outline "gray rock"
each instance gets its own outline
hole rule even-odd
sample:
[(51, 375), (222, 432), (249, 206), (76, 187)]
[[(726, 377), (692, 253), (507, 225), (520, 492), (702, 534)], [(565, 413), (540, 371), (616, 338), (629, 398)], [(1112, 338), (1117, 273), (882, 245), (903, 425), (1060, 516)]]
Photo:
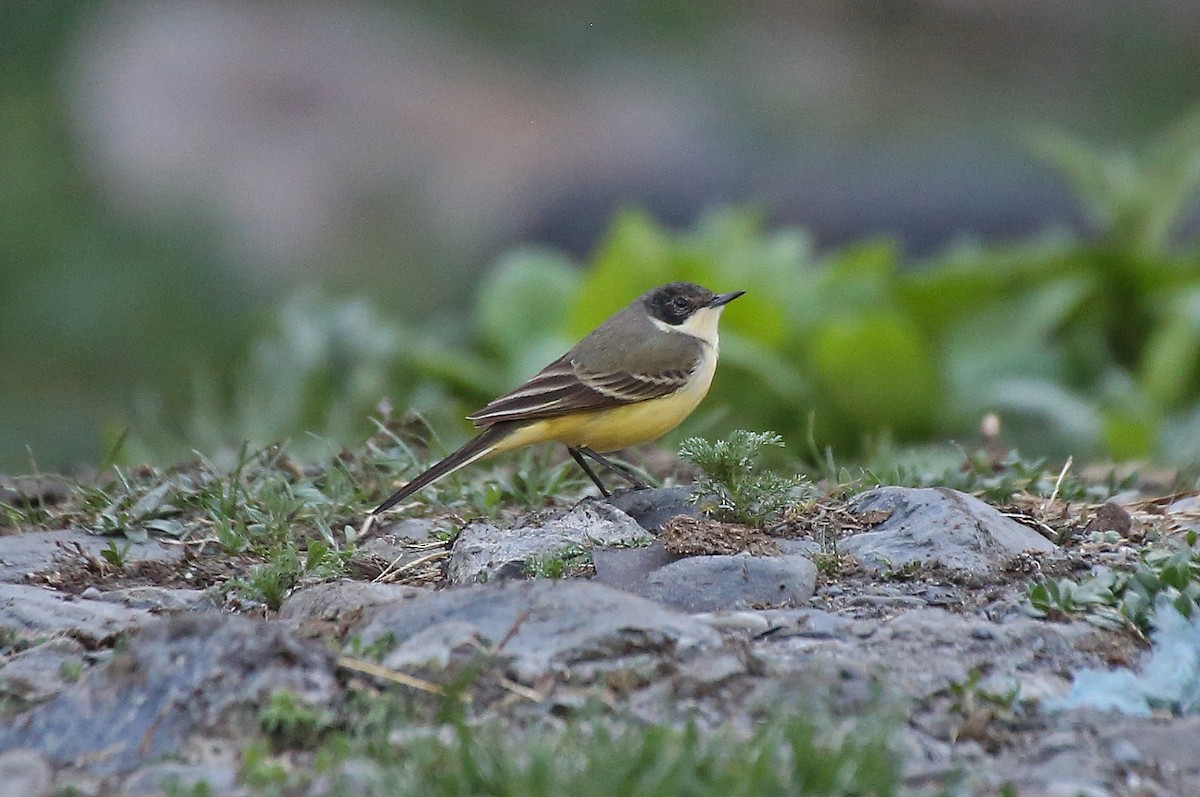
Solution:
[(784, 636), (788, 635), (816, 639), (828, 639), (843, 638), (849, 634), (851, 622), (848, 618), (825, 610), (806, 608), (804, 609), (774, 609), (760, 612), (774, 629), (779, 629), (774, 633)]
[(448, 566), (449, 580), (455, 584), (494, 581), (499, 579), (523, 577), (528, 562), (537, 557), (552, 556), (572, 547), (585, 547), (638, 544), (651, 540), (650, 534), (621, 510), (602, 502), (587, 501), (540, 522), (503, 529), (484, 522), (473, 523), (464, 528), (454, 543)]
[(856, 498), (850, 509), (857, 514), (890, 510), (891, 516), (868, 531), (857, 533), (838, 542), (839, 553), (854, 555), (864, 566), (881, 572), (922, 563), (937, 564), (948, 569), (974, 575), (999, 573), (1011, 558), (1022, 551), (1052, 551), (1057, 547), (1035, 531), (1000, 514), (997, 510), (976, 498), (947, 488), (918, 488), (884, 487), (864, 493)]
[(684, 487), (632, 490), (615, 495), (607, 499), (608, 503), (618, 508), (628, 515), (644, 528), (657, 533), (669, 519), (679, 515), (700, 517), (700, 512), (691, 500), (691, 489)]
[(758, 557), (738, 555), (734, 556), (704, 556), (688, 557), (659, 568), (648, 575), (643, 582), (630, 586), (631, 591), (676, 609), (691, 613), (770, 606), (792, 605), (808, 600), (815, 590), (817, 571), (812, 562), (801, 556)]
[(69, 597), (50, 589), (30, 585), (0, 584), (0, 629), (28, 636), (64, 633), (94, 646), (145, 623), (151, 616), (149, 612), (103, 601)]
[(754, 610), (743, 610), (741, 611), (725, 611), (694, 613), (693, 617), (716, 629), (724, 631), (741, 632), (757, 635), (765, 633), (771, 630), (773, 626), (763, 612)]
[(361, 621), (366, 613), (374, 607), (393, 604), (425, 594), (427, 590), (401, 585), (342, 580), (308, 585), (291, 594), (282, 604), (279, 614), (280, 619), (294, 625), (308, 621), (318, 621), (338, 623), (356, 623)]
[(489, 646), (480, 636), (477, 627), (468, 620), (451, 620), (438, 623), (417, 633), (405, 641), (383, 659), (384, 666), (399, 670), (429, 667), (437, 669), (445, 668), (459, 652), (468, 656)]
[(814, 540), (808, 539), (790, 539), (784, 538), (778, 540), (779, 550), (782, 555), (798, 555), (810, 558), (823, 553), (821, 544)]
[(470, 586), (431, 593), (390, 606), (376, 608), (374, 617), (355, 629), (355, 635), (366, 645), (390, 634), (402, 645), (420, 633), (444, 623), (455, 623), (455, 633), (446, 635), (451, 646), (462, 640), (462, 622), (472, 625), (479, 639), (490, 646), (504, 643), (500, 654), (512, 657), (512, 668), (519, 679), (529, 680), (552, 669), (569, 668), (575, 663), (639, 653), (665, 654), (688, 658), (697, 651), (719, 644), (720, 636), (705, 624), (639, 597), (590, 582), (537, 580)]
[(45, 757), (36, 751), (28, 749), (14, 749), (0, 755), (0, 797), (49, 797), (53, 792), (53, 782), (51, 766)]
[(84, 646), (72, 639), (57, 638), (14, 655), (0, 667), (0, 690), (23, 701), (30, 702), (39, 702), (49, 698), (71, 685), (72, 681), (64, 679), (64, 665), (83, 665)]
[(714, 686), (734, 676), (747, 673), (746, 663), (735, 652), (728, 650), (714, 650), (703, 653), (680, 667), (680, 674), (689, 687), (704, 686)]
[(389, 537), (404, 542), (424, 542), (430, 540), (438, 527), (438, 522), (427, 518), (403, 518), (395, 522), (380, 526), (374, 533), (375, 538), (367, 542), (364, 547), (370, 551), (373, 543), (377, 543), (381, 539)]
[[(23, 582), (29, 574), (56, 570), (62, 561), (81, 557), (80, 550), (85, 556), (98, 557), (114, 539), (75, 530), (58, 530), (43, 532), (28, 532), (0, 537), (0, 582)], [(182, 546), (167, 546), (151, 538), (140, 543), (117, 538), (116, 545), (126, 551), (126, 562), (130, 564), (142, 561), (175, 561), (183, 556)]]
[[(217, 796), (249, 793), (237, 787), (237, 769), (233, 766), (225, 766), (210, 764), (192, 764), (176, 762), (165, 762), (149, 765), (135, 772), (126, 779), (119, 793), (121, 797), (166, 797), (170, 794), (190, 794), (203, 783), (207, 789), (202, 793)], [(173, 787), (171, 792), (166, 791), (168, 786)]]
[(1126, 758), (1139, 757), (1147, 768), (1164, 770), (1176, 773), (1183, 779), (1193, 784), (1200, 783), (1200, 716), (1175, 717), (1168, 722), (1152, 718), (1115, 717), (1111, 712), (1088, 712), (1101, 742), (1116, 756), (1120, 745), (1120, 755)]
[(1087, 651), (1080, 641), (1094, 634), (1096, 628), (1084, 621), (1049, 623), (1017, 614), (991, 625), (992, 633), (986, 640), (971, 632), (982, 622), (933, 607), (905, 611), (887, 620), (853, 621), (840, 628), (834, 626), (826, 637), (782, 633), (765, 636), (755, 643), (755, 651), (784, 671), (796, 666), (787, 659), (811, 660), (814, 650), (820, 650), (826, 660), (845, 666), (887, 672), (887, 680), (902, 694), (918, 698), (943, 691), (951, 683), (965, 681), (973, 668), (996, 676), (994, 683), (999, 691), (1028, 686), (1031, 691), (1054, 688), (1053, 683), (1025, 677), (1092, 666), (1102, 660), (1097, 653)]
[(100, 593), (95, 599), (112, 603), (117, 603), (158, 613), (176, 611), (211, 609), (215, 610), (220, 608), (209, 599), (205, 591), (196, 589), (172, 588), (149, 585), (142, 585), (116, 589)]
[(627, 589), (642, 582), (649, 573), (680, 558), (670, 553), (659, 543), (655, 542), (648, 546), (632, 548), (597, 548), (592, 551), (596, 582), (622, 589)]
[(21, 713), (0, 728), (0, 750), (30, 748), (38, 750), (57, 766), (79, 766), (94, 774), (105, 775), (129, 772), (149, 761), (177, 753), (184, 741), (196, 733), (239, 735), (257, 730), (259, 709), (274, 691), (289, 690), (308, 705), (329, 706), (341, 697), (333, 669), (333, 655), (320, 643), (301, 640), (279, 624), (213, 613), (179, 615), (155, 620), (129, 641), (128, 649), (114, 655), (107, 665), (88, 671), (78, 683), (47, 702)]

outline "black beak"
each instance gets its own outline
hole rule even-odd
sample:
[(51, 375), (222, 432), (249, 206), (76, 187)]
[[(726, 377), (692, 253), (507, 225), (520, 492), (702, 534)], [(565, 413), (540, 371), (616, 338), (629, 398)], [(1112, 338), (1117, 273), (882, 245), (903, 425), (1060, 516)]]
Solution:
[(719, 307), (725, 305), (743, 295), (746, 291), (736, 291), (717, 295), (710, 301), (708, 307)]

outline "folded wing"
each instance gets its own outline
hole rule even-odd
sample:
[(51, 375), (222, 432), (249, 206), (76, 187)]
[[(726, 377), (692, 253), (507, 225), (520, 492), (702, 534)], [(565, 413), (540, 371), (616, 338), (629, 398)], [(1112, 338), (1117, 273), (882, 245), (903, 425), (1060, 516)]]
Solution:
[(601, 410), (670, 395), (685, 385), (699, 360), (686, 369), (666, 369), (651, 373), (633, 373), (623, 370), (609, 370), (590, 371), (578, 366), (565, 356), (549, 366), (515, 390), (494, 400), (468, 417), (477, 427), (488, 427), (499, 422), (543, 419), (581, 411)]

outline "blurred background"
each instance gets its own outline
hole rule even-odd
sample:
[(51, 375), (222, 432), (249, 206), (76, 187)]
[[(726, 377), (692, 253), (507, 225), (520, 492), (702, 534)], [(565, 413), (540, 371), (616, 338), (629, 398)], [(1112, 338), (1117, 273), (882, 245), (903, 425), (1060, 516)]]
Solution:
[(595, 322), (656, 281), (686, 277), (752, 293), (729, 313), (728, 371), (689, 430), (717, 434), (735, 425), (782, 430), (796, 449), (860, 455), (883, 446), (971, 436), (985, 412), (999, 412), (1014, 443), (1035, 453), (1200, 461), (1200, 276), (1193, 197), (1200, 174), (1200, 4), (1184, 0), (1114, 0), (1080, 5), (1060, 0), (819, 0), (807, 3), (640, 0), (587, 5), (473, 0), (327, 3), (215, 0), (88, 2), (45, 0), (0, 8), (0, 468), (10, 472), (94, 462), (128, 430), (123, 457), (167, 460), (245, 439), (356, 446), (382, 398), (421, 412), (450, 438), (466, 434), (460, 415), (536, 370)]

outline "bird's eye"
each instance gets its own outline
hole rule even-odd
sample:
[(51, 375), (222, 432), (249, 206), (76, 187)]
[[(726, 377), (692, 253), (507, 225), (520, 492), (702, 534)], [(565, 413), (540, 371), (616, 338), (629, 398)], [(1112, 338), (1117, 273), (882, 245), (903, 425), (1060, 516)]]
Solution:
[(672, 301), (672, 306), (676, 309), (681, 311), (687, 309), (689, 305), (688, 300), (682, 296), (677, 296)]

